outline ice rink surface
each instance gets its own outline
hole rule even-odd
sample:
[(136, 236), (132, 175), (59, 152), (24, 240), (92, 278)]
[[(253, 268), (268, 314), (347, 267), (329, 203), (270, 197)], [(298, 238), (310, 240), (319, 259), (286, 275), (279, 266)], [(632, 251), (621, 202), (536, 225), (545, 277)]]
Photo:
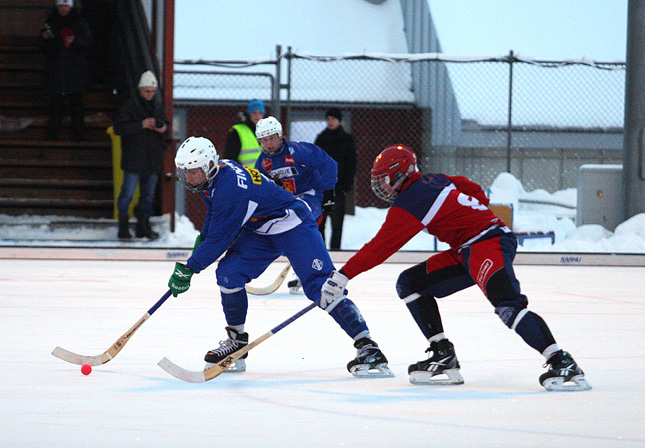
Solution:
[[(78, 367), (50, 355), (56, 345), (81, 354), (96, 355), (105, 351), (165, 293), (173, 262), (22, 260), (0, 260), (1, 370), (4, 378), (0, 383), (0, 447), (359, 447), (645, 447), (644, 339), (645, 272), (642, 267), (515, 266), (531, 309), (546, 318), (560, 346), (573, 353), (594, 389), (588, 392), (548, 393), (538, 383), (544, 360), (503, 324), (479, 290), (472, 288), (439, 301), (447, 336), (454, 342), (466, 384), (459, 386), (414, 386), (408, 382), (407, 365), (425, 358), (427, 344), (393, 287), (399, 272), (409, 265), (387, 263), (350, 281), (350, 296), (364, 314), (373, 336), (388, 357), (396, 378), (356, 380), (344, 368), (355, 353), (352, 342), (323, 310), (315, 309), (249, 352), (246, 373), (224, 374), (207, 383), (193, 384), (174, 379), (155, 364), (164, 356), (193, 371), (203, 367), (203, 354), (226, 336), (213, 267), (193, 277), (191, 290), (179, 297), (171, 298), (148, 319), (118, 356), (85, 377)], [(246, 328), (252, 341), (310, 303), (303, 297), (289, 295), (284, 284), (275, 295), (250, 298)], [(277, 262), (255, 284), (269, 284), (285, 264)]]

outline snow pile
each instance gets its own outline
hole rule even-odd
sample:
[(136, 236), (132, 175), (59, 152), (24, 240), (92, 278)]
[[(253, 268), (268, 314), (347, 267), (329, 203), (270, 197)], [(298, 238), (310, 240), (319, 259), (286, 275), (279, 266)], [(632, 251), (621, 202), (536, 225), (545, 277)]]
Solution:
[[(551, 244), (550, 238), (528, 239), (518, 251), (547, 252), (628, 253), (645, 253), (645, 214), (639, 214), (622, 223), (612, 232), (599, 225), (575, 226), (576, 189), (568, 189), (551, 193), (541, 190), (527, 192), (518, 180), (509, 173), (502, 173), (495, 179), (488, 192), (493, 204), (510, 204), (513, 208), (513, 230), (517, 233), (554, 232), (556, 244)], [(153, 229), (162, 235), (157, 241), (138, 240), (123, 243), (116, 238), (116, 221), (106, 219), (88, 220), (51, 216), (15, 216), (0, 215), (0, 246), (70, 246), (191, 248), (198, 231), (186, 216), (175, 216), (175, 233), (169, 231), (169, 215), (152, 218)], [(341, 246), (343, 250), (357, 250), (373, 238), (386, 218), (387, 209), (357, 207), (354, 215), (346, 215)], [(435, 241), (434, 237), (422, 232), (404, 246), (402, 250), (419, 251), (443, 250), (447, 245)], [(329, 219), (326, 235), (328, 242), (331, 234)]]

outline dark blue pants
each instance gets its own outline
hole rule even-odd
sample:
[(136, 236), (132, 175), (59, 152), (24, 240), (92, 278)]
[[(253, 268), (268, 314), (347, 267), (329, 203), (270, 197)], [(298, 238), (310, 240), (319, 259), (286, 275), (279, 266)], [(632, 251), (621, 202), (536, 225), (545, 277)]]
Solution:
[[(260, 276), (273, 261), (281, 255), (287, 256), (301, 283), (308, 299), (318, 304), (320, 300), (322, 285), (335, 268), (325, 246), (316, 223), (311, 215), (307, 214), (302, 223), (287, 232), (272, 235), (258, 234), (247, 228), (243, 228), (237, 238), (219, 262), (216, 272), (218, 284), (222, 290), (221, 294), (223, 308), (228, 326), (245, 324), (248, 307), (248, 297), (244, 288), (245, 284)], [(355, 339), (368, 335), (368, 328), (357, 307), (346, 297), (336, 305), (329, 313), (332, 317), (350, 337)]]

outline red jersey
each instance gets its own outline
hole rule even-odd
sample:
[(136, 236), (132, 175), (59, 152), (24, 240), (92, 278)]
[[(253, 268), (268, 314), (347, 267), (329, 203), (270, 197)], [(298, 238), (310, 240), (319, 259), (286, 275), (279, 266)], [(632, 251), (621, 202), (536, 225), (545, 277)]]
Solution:
[(431, 174), (420, 176), (401, 191), (394, 201), (381, 228), (376, 236), (347, 261), (342, 270), (349, 279), (380, 264), (396, 252), (423, 229), (455, 249), (504, 233), (510, 233), (510, 229), (494, 214), (487, 207), (489, 200), (479, 185), (462, 176), (447, 176), (443, 174)]

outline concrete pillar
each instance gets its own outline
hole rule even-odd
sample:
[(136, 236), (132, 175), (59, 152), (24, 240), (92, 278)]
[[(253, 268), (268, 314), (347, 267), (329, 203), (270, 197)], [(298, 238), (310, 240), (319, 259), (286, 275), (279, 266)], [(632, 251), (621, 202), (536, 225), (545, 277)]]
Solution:
[(628, 7), (627, 42), (626, 62), (625, 123), (623, 169), (625, 208), (625, 219), (629, 218), (640, 213), (645, 213), (645, 101), (645, 0), (629, 0)]

